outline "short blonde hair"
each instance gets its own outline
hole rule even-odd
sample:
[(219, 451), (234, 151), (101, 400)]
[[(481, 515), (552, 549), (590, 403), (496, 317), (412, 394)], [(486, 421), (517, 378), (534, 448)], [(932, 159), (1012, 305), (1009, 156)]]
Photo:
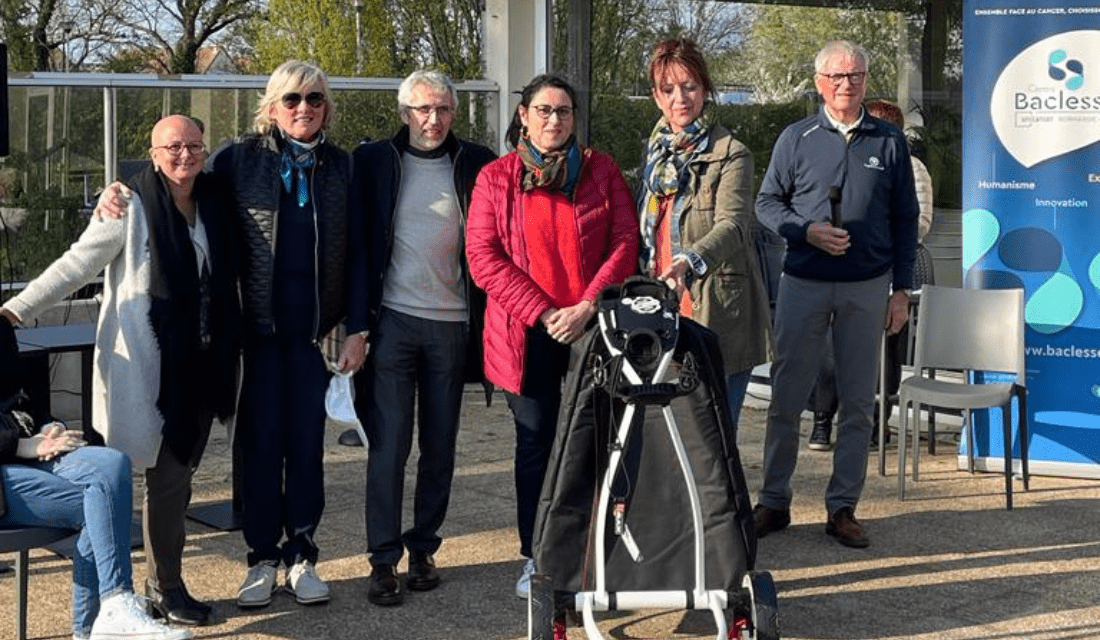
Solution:
[(317, 66), (307, 62), (296, 60), (288, 60), (275, 69), (268, 81), (265, 92), (259, 102), (254, 120), (255, 130), (262, 134), (271, 133), (276, 125), (270, 115), (271, 107), (281, 100), (283, 95), (294, 92), (303, 93), (315, 84), (319, 84), (325, 96), (326, 104), (321, 130), (326, 130), (330, 125), (335, 115), (335, 105), (325, 73)]

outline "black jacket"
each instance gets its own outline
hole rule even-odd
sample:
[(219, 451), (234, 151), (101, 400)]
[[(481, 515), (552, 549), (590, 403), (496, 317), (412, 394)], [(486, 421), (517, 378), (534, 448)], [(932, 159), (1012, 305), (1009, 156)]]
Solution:
[[(279, 171), (283, 141), (278, 135), (263, 135), (251, 133), (217, 151), (208, 162), (214, 174), (228, 177), (235, 211), (241, 262), (239, 266), (246, 331), (256, 335), (271, 335), (276, 330), (273, 311), (273, 273), (278, 224), (279, 201), (283, 188)], [(348, 314), (348, 292), (364, 290), (358, 260), (365, 260), (360, 246), (350, 246), (349, 238), (362, 238), (358, 220), (360, 208), (352, 205), (350, 183), (352, 173), (349, 155), (331, 143), (321, 142), (316, 151), (316, 163), (311, 170), (311, 202), (317, 233), (317, 277), (314, 315), (315, 339), (321, 339)], [(362, 321), (349, 317), (345, 327), (350, 333), (363, 330)]]
[[(366, 301), (367, 327), (373, 331), (378, 321), (385, 278), (392, 255), (394, 236), (394, 219), (401, 181), (401, 157), (409, 145), (409, 128), (405, 125), (390, 139), (361, 144), (353, 153), (356, 189), (366, 215), (365, 232), (368, 244), (367, 291)], [(458, 139), (451, 131), (443, 143), (452, 161), (455, 193), (459, 203), (464, 237), (467, 211), (475, 181), (481, 168), (497, 157), (495, 153), (482, 145)], [(481, 333), (485, 306), (485, 293), (473, 285), (466, 262), (464, 247), (458, 247), (465, 276), (470, 325), (465, 381), (482, 381)]]
[[(24, 366), (19, 354), (14, 328), (6, 319), (0, 318), (0, 465), (20, 462), (16, 455), (19, 438), (31, 436), (35, 431), (27, 429), (49, 422), (49, 416), (39, 414), (36, 406), (32, 405), (22, 393), (24, 385)], [(0, 478), (0, 517), (6, 513), (6, 506), (3, 483)], [(18, 418), (15, 412), (24, 412)]]

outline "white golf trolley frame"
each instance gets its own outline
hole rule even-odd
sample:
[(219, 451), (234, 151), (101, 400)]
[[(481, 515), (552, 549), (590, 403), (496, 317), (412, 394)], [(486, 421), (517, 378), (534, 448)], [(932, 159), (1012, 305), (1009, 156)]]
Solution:
[[(717, 630), (715, 640), (779, 640), (777, 600), (774, 583), (767, 572), (745, 572), (740, 592), (705, 588), (706, 565), (705, 532), (701, 500), (688, 455), (670, 404), (672, 397), (683, 395), (682, 379), (665, 380), (672, 363), (679, 326), (679, 315), (655, 298), (649, 296), (615, 299), (614, 305), (627, 305), (636, 314), (663, 314), (662, 320), (673, 325), (671, 335), (659, 335), (650, 329), (633, 328), (628, 331), (616, 325), (615, 308), (601, 306), (598, 311), (599, 331), (611, 358), (621, 358), (621, 374), (631, 387), (650, 391), (624, 398), (626, 405), (616, 430), (607, 466), (599, 489), (593, 540), (603, 541), (607, 530), (613, 482), (623, 463), (624, 450), (640, 406), (653, 405), (660, 407), (686, 490), (691, 513), (694, 574), (694, 584), (691, 590), (608, 591), (606, 581), (606, 544), (594, 544), (594, 589), (575, 593), (572, 605), (582, 615), (584, 630), (590, 640), (604, 639), (593, 614), (597, 611), (629, 611), (645, 609), (708, 610), (713, 614)], [(536, 573), (532, 580), (528, 604), (529, 640), (552, 640), (552, 619), (555, 603), (550, 577)], [(629, 529), (616, 509), (614, 531), (636, 563), (642, 560), (642, 555)], [(739, 634), (731, 638), (725, 611), (732, 605), (748, 619), (749, 625), (739, 627)], [(637, 366), (639, 358), (646, 360), (642, 366)]]

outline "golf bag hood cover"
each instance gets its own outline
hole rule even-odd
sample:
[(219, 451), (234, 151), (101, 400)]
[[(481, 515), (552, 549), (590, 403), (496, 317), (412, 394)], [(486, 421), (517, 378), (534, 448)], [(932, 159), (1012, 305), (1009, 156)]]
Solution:
[[(717, 336), (702, 325), (676, 315), (677, 303), (666, 286), (659, 281), (638, 277), (601, 292), (597, 305), (602, 326), (593, 327), (576, 345), (564, 390), (556, 437), (537, 512), (534, 539), (535, 562), (539, 573), (549, 576), (555, 590), (577, 592), (595, 589), (595, 544), (605, 545), (607, 591), (690, 590), (694, 587), (694, 531), (689, 494), (661, 406), (666, 403), (673, 413), (700, 499), (704, 527), (705, 589), (739, 589), (744, 572), (753, 569), (756, 547), (750, 502), (736, 445), (730, 438), (730, 421), (723, 370)], [(600, 490), (613, 448), (622, 446), (623, 461), (613, 479), (607, 524), (602, 540), (595, 539)], [(654, 348), (672, 353), (672, 362), (662, 380), (649, 379)], [(617, 434), (627, 404), (635, 405), (635, 414), (626, 441), (619, 444)], [(633, 384), (625, 379), (623, 360), (630, 358), (646, 384)], [(617, 532), (613, 513), (617, 508), (629, 533), (629, 542)]]

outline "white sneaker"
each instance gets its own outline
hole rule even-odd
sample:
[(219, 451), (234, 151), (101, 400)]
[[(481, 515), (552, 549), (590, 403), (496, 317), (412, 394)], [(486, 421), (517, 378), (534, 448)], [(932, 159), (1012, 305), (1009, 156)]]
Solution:
[(536, 570), (533, 559), (527, 559), (520, 576), (516, 583), (515, 591), (516, 597), (527, 600), (529, 596), (531, 578)]
[(329, 587), (318, 577), (313, 563), (307, 560), (301, 560), (286, 570), (286, 576), (285, 589), (291, 594), (295, 596), (296, 601), (301, 604), (317, 604), (329, 601), (330, 597)]
[(100, 610), (93, 623), (89, 640), (188, 640), (194, 637), (189, 630), (172, 628), (153, 619), (146, 611), (143, 605), (132, 591), (125, 591), (109, 597), (101, 602)]
[(273, 562), (261, 562), (251, 567), (237, 594), (237, 605), (241, 608), (252, 608), (266, 606), (270, 604), (276, 588), (277, 565)]

